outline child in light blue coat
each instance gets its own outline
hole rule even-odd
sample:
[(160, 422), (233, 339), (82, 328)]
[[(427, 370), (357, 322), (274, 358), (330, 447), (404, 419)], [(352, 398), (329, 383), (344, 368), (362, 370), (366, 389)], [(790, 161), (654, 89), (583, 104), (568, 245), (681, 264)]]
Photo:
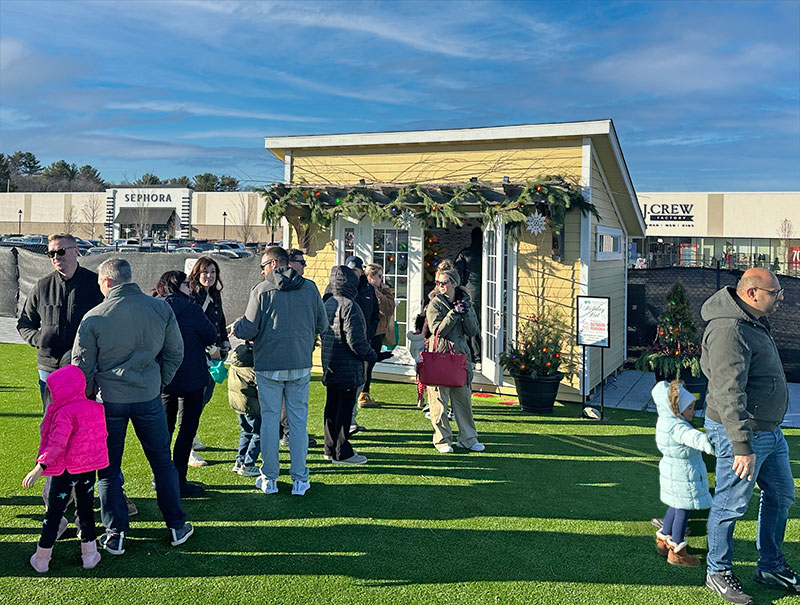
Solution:
[(672, 565), (700, 566), (700, 558), (688, 553), (685, 537), (690, 510), (710, 509), (712, 500), (709, 490), (706, 467), (701, 452), (714, 453), (713, 447), (704, 433), (692, 427), (689, 421), (693, 418), (695, 410), (695, 397), (685, 389), (681, 381), (675, 380), (670, 383), (663, 381), (656, 384), (651, 393), (657, 408), (656, 443), (663, 456), (659, 465), (660, 475), (660, 500), (669, 507), (664, 517), (663, 527), (656, 534), (656, 550), (662, 556), (666, 556)]

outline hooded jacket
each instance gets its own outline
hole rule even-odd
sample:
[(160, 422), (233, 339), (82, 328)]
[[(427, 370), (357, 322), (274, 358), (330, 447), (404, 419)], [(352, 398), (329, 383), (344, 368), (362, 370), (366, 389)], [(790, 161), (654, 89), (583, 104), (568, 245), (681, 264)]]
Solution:
[(39, 280), (29, 294), (17, 323), (17, 330), (27, 343), (37, 348), (37, 365), (40, 370), (52, 371), (58, 368), (60, 358), (72, 348), (80, 322), (88, 311), (103, 301), (103, 296), (99, 287), (97, 274), (79, 265), (71, 279), (65, 279), (56, 271)]
[(230, 365), (228, 376), (228, 397), (230, 407), (239, 414), (245, 414), (252, 417), (260, 415), (260, 405), (258, 399), (257, 381), (253, 364), (253, 355), (252, 344), (242, 343), (234, 349), (229, 357)]
[(72, 353), (73, 363), (82, 369), (93, 392), (95, 384), (100, 390), (104, 401), (118, 403), (134, 403), (151, 401), (160, 395), (163, 386), (170, 383), (183, 360), (183, 341), (174, 313), (166, 302), (144, 294), (136, 283), (127, 283), (111, 287), (104, 301), (87, 313), (80, 325)]
[(324, 306), (330, 327), (322, 334), (322, 351), (323, 383), (327, 386), (343, 389), (355, 389), (365, 381), (364, 370), (364, 362), (376, 362), (377, 355), (368, 342), (364, 315), (356, 300), (359, 280), (353, 271), (345, 266), (335, 266), (331, 270), (327, 296)]
[(175, 316), (182, 336), (184, 352), (182, 361), (170, 383), (164, 387), (164, 393), (184, 393), (203, 389), (208, 383), (208, 366), (206, 360), (205, 347), (215, 343), (217, 338), (217, 329), (202, 311), (201, 307), (188, 296), (180, 292), (174, 292), (163, 299), (171, 308)]
[(107, 432), (103, 405), (85, 397), (86, 382), (83, 372), (74, 365), (66, 365), (48, 376), (47, 383), (52, 399), (41, 425), (41, 441), (37, 456), (37, 462), (45, 466), (42, 474), (48, 476), (58, 476), (66, 471), (72, 474), (78, 474), (102, 469), (109, 465), (107, 446)]
[(712, 499), (710, 494), (706, 468), (701, 452), (714, 453), (713, 447), (705, 433), (696, 429), (682, 417), (675, 416), (671, 409), (669, 399), (669, 382), (661, 381), (652, 389), (652, 398), (656, 404), (658, 415), (655, 438), (657, 446), (663, 457), (659, 464), (660, 478), (660, 500), (668, 506), (688, 510), (697, 510), (710, 508)]
[(254, 366), (256, 371), (267, 371), (311, 368), (316, 334), (320, 334), (329, 326), (323, 304), (316, 286), (289, 267), (283, 267), (274, 270), (259, 284), (251, 290), (247, 308), (243, 317), (234, 324), (234, 335), (245, 340), (253, 340)]
[[(437, 294), (432, 297), (427, 307), (426, 314), (427, 325), (432, 335), (428, 340), (428, 350), (432, 352), (444, 352), (449, 350), (451, 343), (454, 352), (466, 355), (467, 359), (467, 386), (471, 385), (473, 373), (470, 349), (466, 339), (479, 334), (479, 324), (469, 295), (463, 287), (459, 286), (455, 288), (454, 300), (450, 301), (443, 295)], [(461, 300), (468, 304), (468, 309), (466, 313), (457, 313), (453, 307), (455, 302)], [(438, 342), (435, 336), (438, 331)]]
[[(361, 309), (365, 320), (367, 341), (371, 341), (373, 337), (377, 334), (378, 326), (380, 322), (380, 305), (375, 288), (369, 282), (363, 273), (358, 279), (357, 292), (355, 300)], [(330, 282), (324, 291), (323, 301), (325, 301), (333, 294)]]
[(709, 382), (706, 400), (706, 417), (723, 425), (732, 445), (734, 455), (748, 455), (752, 453), (752, 431), (773, 431), (780, 425), (788, 408), (788, 387), (778, 351), (766, 320), (757, 320), (742, 309), (736, 301), (734, 288), (726, 287), (713, 294), (701, 307), (701, 316), (708, 324), (703, 335), (701, 367)]

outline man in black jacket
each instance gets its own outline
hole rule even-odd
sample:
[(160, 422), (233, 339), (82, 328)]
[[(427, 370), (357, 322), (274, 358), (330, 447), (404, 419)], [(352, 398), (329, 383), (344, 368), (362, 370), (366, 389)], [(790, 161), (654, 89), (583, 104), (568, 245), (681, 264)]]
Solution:
[(55, 272), (39, 280), (29, 294), (17, 323), (17, 330), (27, 343), (38, 349), (37, 360), (40, 391), (43, 401), (47, 375), (59, 368), (59, 360), (72, 348), (80, 322), (88, 311), (103, 301), (97, 274), (78, 265), (78, 244), (70, 233), (49, 235), (47, 252)]

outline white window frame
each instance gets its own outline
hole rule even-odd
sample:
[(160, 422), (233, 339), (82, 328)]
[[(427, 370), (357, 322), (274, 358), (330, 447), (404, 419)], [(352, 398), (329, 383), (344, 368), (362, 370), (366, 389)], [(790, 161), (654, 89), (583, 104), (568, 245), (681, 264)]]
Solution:
[[(603, 226), (596, 226), (596, 250), (595, 259), (599, 261), (620, 260), (624, 258), (625, 252), (625, 237), (622, 229)], [(615, 251), (601, 251), (601, 243), (604, 236), (609, 236), (617, 240), (619, 249)]]

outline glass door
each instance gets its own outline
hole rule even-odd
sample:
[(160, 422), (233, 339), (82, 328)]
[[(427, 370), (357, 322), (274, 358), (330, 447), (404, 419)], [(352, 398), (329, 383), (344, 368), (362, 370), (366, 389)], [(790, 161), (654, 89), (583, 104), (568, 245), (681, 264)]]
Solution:
[(506, 259), (504, 225), (498, 222), (484, 231), (482, 262), (482, 273), (484, 280), (481, 297), (482, 312), (481, 331), (482, 342), (481, 353), (481, 373), (496, 385), (502, 384), (502, 372), (498, 360), (504, 345), (503, 330), (504, 326), (505, 290), (505, 263)]

